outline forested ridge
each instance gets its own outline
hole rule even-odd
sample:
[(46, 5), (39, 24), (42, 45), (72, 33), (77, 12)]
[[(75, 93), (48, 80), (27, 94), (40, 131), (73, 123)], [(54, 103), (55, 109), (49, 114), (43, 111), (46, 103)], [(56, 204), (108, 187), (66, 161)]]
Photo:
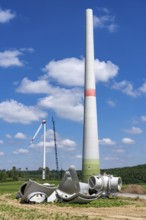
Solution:
[(146, 164), (142, 164), (144, 165), (139, 165), (131, 167), (116, 168), (112, 169), (107, 169), (101, 170), (101, 173), (113, 174), (115, 176), (120, 176), (122, 178), (122, 182), (125, 184), (139, 184), (146, 183)]
[[(146, 164), (142, 164), (144, 165), (139, 165), (131, 167), (116, 168), (108, 169), (101, 169), (101, 174), (105, 174), (104, 173), (112, 175), (121, 177), (122, 179), (123, 184), (142, 184), (146, 183)], [(31, 179), (36, 180), (41, 179), (42, 173), (42, 168), (38, 168), (38, 170), (28, 170), (27, 168), (24, 170), (19, 169), (21, 168), (12, 167), (12, 169), (8, 170), (2, 169), (4, 170), (0, 170), (0, 182), (9, 181), (26, 180)], [(49, 170), (48, 166), (46, 169), (46, 180), (60, 180), (62, 177), (65, 171), (66, 170), (61, 170), (57, 172), (56, 170)], [(77, 172), (79, 179), (80, 180), (81, 180), (82, 174), (81, 170), (78, 170)]]

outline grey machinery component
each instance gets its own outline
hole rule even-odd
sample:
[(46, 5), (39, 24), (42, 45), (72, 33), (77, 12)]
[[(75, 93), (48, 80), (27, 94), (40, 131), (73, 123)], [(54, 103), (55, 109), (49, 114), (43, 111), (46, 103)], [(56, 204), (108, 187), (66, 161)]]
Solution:
[(92, 193), (92, 189), (93, 191), (102, 192), (101, 196), (109, 196), (111, 193), (118, 192), (121, 190), (122, 186), (122, 181), (120, 177), (115, 177), (112, 175), (100, 175), (96, 176), (91, 176), (89, 179), (88, 184), (89, 182), (89, 187)]
[(79, 180), (75, 169), (72, 165), (67, 172), (66, 170), (66, 172), (60, 184), (56, 190), (56, 197), (57, 197), (59, 201), (63, 202), (72, 203), (88, 203), (96, 199), (100, 196), (101, 193), (99, 193), (92, 195), (89, 194), (89, 189), (88, 184), (79, 182)]
[(30, 203), (28, 202), (38, 203), (46, 201), (47, 197), (49, 197), (56, 189), (57, 188), (53, 186), (55, 185), (50, 185), (40, 184), (34, 181), (30, 180), (24, 185), (24, 184), (20, 187), (19, 194), (21, 199), (21, 203), (27, 202)]
[(18, 199), (22, 198), (22, 197), (24, 194), (25, 189), (27, 184), (27, 183), (28, 182), (24, 183), (20, 186), (19, 192), (18, 190), (16, 197)]
[(75, 169), (74, 166), (69, 166), (71, 167), (67, 170), (69, 171), (66, 171), (58, 187), (58, 188), (60, 191), (64, 191), (69, 194), (76, 193), (78, 193), (80, 191), (80, 187), (78, 177)]

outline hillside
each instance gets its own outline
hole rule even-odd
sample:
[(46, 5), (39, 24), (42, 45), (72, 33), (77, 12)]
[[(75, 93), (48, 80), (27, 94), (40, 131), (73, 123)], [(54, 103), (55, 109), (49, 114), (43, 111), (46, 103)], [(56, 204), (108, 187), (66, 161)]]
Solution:
[(121, 177), (124, 184), (137, 184), (146, 183), (146, 164), (142, 164), (144, 165), (139, 165), (131, 167), (116, 168), (112, 169), (105, 169), (101, 170), (101, 173), (113, 174), (115, 176), (119, 176)]

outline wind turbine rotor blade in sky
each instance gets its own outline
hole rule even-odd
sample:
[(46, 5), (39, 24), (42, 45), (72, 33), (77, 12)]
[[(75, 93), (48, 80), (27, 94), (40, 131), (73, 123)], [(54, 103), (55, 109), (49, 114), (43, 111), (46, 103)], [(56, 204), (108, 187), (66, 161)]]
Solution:
[(31, 141), (31, 144), (33, 142), (38, 134), (42, 127), (42, 122), (41, 124), (37, 130)]

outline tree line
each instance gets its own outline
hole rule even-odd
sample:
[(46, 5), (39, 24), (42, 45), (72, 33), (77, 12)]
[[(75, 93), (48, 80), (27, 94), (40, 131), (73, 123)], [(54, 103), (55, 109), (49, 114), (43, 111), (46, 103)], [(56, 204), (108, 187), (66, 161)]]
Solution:
[[(11, 168), (13, 169), (8, 170), (2, 169), (4, 170), (0, 170), (0, 182), (11, 181), (25, 180), (27, 181), (29, 179), (37, 180), (42, 179), (42, 169), (41, 167), (36, 170), (29, 170), (27, 167), (25, 170), (21, 170), (21, 168), (16, 168), (15, 166)], [(56, 170), (51, 170), (51, 172), (47, 166), (46, 169), (46, 179), (53, 180), (57, 180), (61, 179), (65, 171), (63, 170), (61, 170), (57, 172)]]
[[(101, 174), (105, 173), (108, 174), (121, 177), (122, 179), (123, 184), (145, 184), (146, 182), (146, 164), (142, 165), (139, 165), (131, 167), (116, 168), (110, 169), (103, 169), (101, 170)], [(15, 166), (11, 168), (13, 169), (8, 170), (2, 169), (4, 170), (0, 170), (0, 182), (11, 181), (25, 180), (27, 181), (29, 179), (38, 180), (42, 178), (42, 169), (41, 167), (36, 170), (28, 170), (28, 168), (24, 169), (26, 170), (21, 170), (21, 168), (16, 168)], [(60, 180), (63, 176), (65, 172), (65, 170), (60, 170), (58, 171), (54, 170), (50, 170), (47, 166), (46, 169), (46, 180)], [(80, 181), (82, 178), (82, 172), (81, 170), (77, 170), (77, 173)]]

